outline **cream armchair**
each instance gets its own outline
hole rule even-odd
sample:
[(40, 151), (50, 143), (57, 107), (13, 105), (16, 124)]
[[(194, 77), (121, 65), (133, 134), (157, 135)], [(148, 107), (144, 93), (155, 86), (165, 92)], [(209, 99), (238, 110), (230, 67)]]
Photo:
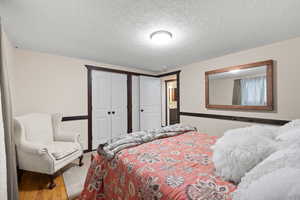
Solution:
[(59, 114), (52, 114), (54, 115), (36, 113), (22, 116), (15, 118), (15, 139), (17, 154), (18, 165), (19, 169), (24, 170), (46, 174), (50, 175), (51, 180), (49, 186), (50, 190), (55, 187), (54, 179), (57, 172), (71, 162), (80, 157), (78, 165), (82, 166), (83, 151), (79, 141), (79, 134), (63, 131), (61, 128), (61, 122), (62, 116)]

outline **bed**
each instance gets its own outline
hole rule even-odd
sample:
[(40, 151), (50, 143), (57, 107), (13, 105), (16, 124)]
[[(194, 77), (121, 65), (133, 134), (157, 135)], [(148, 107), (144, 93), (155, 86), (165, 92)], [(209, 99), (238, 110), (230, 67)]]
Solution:
[(111, 160), (109, 161), (102, 156), (98, 154), (94, 157), (88, 172), (84, 188), (79, 198), (81, 200), (133, 200), (137, 199), (152, 200), (165, 200), (169, 199), (176, 200), (186, 199), (193, 200), (231, 200), (230, 193), (236, 189), (235, 185), (229, 182), (224, 181), (219, 177), (215, 175), (215, 169), (211, 160), (212, 154), (211, 146), (216, 142), (217, 137), (207, 135), (192, 131), (180, 135), (156, 140), (137, 146), (128, 148), (121, 151)]

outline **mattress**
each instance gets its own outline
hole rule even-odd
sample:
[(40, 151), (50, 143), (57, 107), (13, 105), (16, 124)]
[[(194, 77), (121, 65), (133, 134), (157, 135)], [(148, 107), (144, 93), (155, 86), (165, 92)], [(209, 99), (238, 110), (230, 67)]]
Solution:
[(92, 162), (87, 175), (84, 188), (79, 198), (82, 200), (134, 200), (140, 199), (149, 200), (179, 200), (183, 199), (194, 200), (231, 200), (230, 193), (236, 189), (235, 185), (229, 182), (222, 180), (222, 178), (215, 175), (215, 169), (211, 159), (212, 155), (211, 147), (216, 141), (217, 137), (207, 135), (196, 132), (190, 132), (183, 134), (157, 140), (134, 147), (123, 150), (117, 154), (113, 160), (108, 160), (100, 155), (96, 155)]

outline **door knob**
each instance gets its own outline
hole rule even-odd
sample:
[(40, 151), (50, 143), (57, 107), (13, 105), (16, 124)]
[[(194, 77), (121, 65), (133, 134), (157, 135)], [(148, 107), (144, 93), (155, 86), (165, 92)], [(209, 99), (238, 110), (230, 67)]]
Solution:
[(112, 114), (110, 113), (112, 112), (108, 111), (108, 115)]
[(112, 114), (115, 114), (115, 111), (112, 111)]
[(142, 109), (139, 111), (144, 112), (144, 110)]

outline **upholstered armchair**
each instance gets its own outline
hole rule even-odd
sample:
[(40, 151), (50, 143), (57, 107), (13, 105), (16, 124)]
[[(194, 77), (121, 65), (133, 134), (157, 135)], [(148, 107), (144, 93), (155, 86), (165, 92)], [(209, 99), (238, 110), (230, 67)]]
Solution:
[(79, 157), (79, 164), (81, 167), (83, 154), (82, 148), (79, 142), (79, 134), (71, 132), (66, 132), (61, 129), (61, 122), (62, 116), (59, 114), (52, 114), (54, 115), (47, 114), (35, 113), (17, 117), (15, 119), (15, 137), (14, 137), (16, 145), (18, 165), (19, 169), (29, 171), (47, 174), (50, 176), (50, 180), (49, 188), (51, 189), (55, 187), (54, 178), (58, 171)]

